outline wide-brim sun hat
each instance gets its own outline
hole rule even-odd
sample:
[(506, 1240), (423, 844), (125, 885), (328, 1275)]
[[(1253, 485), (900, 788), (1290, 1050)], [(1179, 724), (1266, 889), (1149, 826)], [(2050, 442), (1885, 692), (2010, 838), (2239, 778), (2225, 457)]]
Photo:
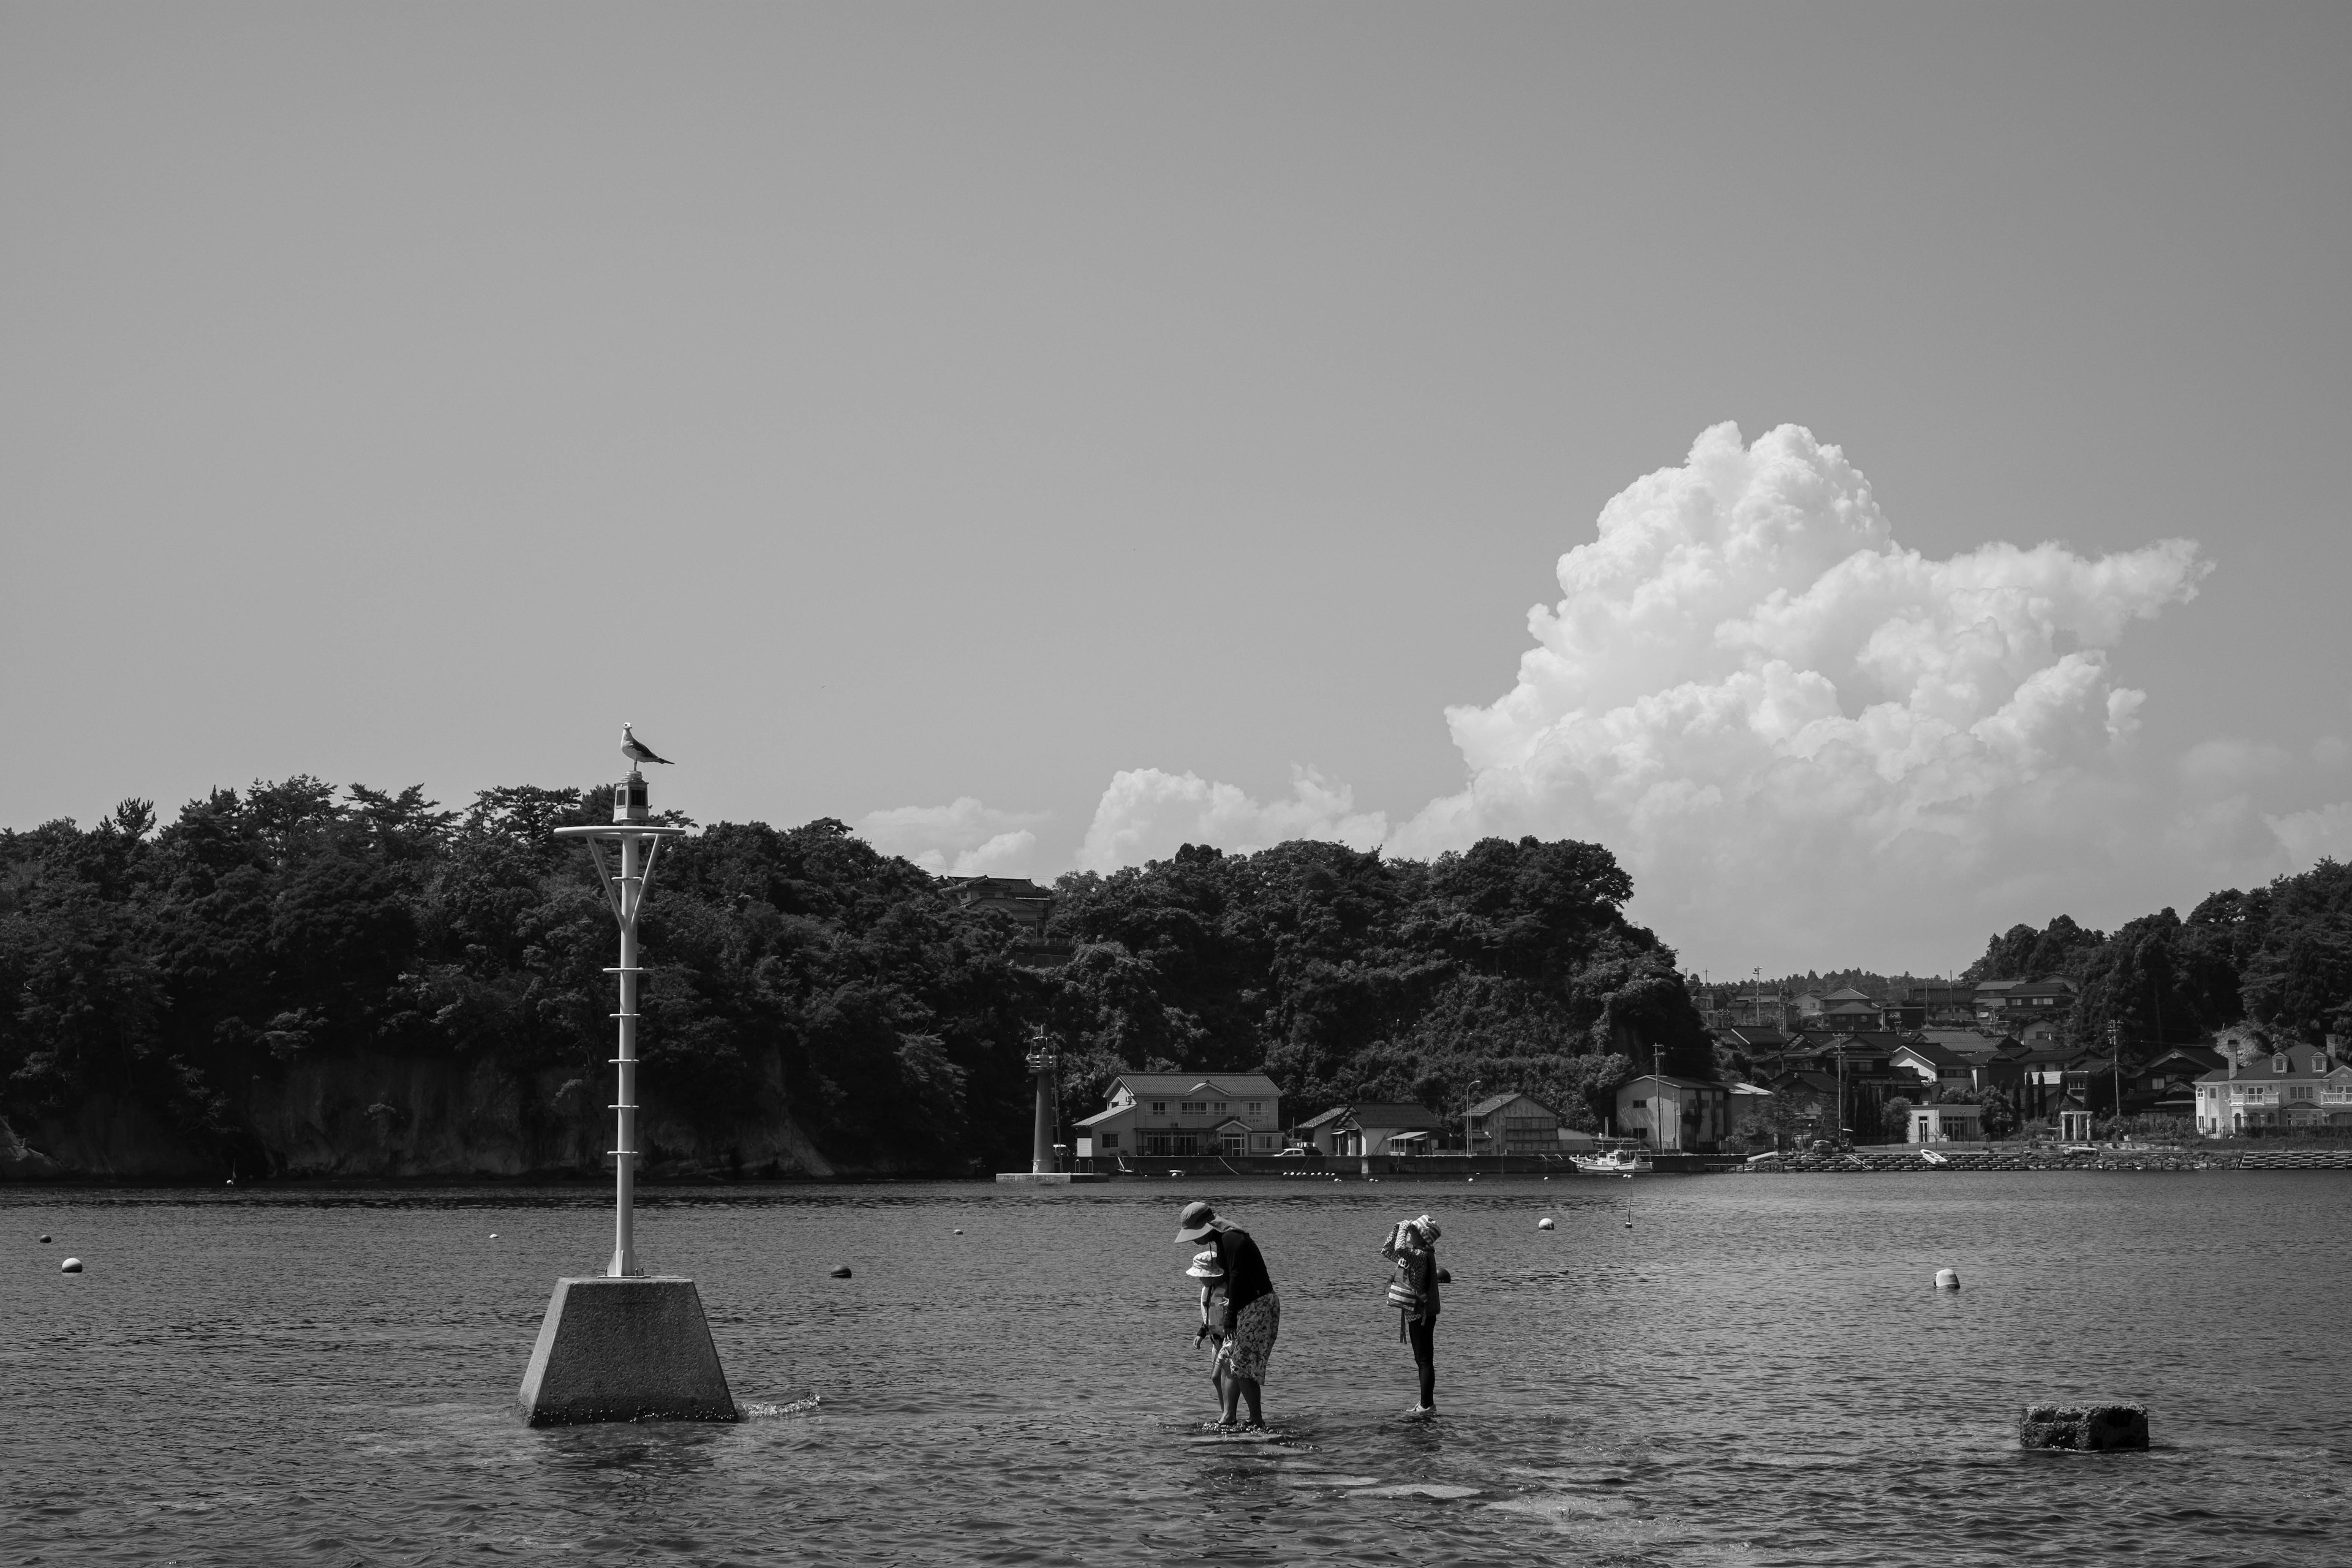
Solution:
[(1187, 1205), (1180, 1214), (1180, 1229), (1174, 1240), (1181, 1244), (1197, 1241), (1213, 1232), (1215, 1215), (1212, 1206), (1204, 1201), (1195, 1201)]
[(1219, 1265), (1215, 1248), (1206, 1248), (1196, 1254), (1186, 1272), (1188, 1276), (1205, 1280), (1224, 1279), (1224, 1273)]
[(1418, 1233), (1425, 1242), (1433, 1242), (1439, 1238), (1441, 1232), (1439, 1226), (1427, 1213), (1407, 1223), (1408, 1227)]

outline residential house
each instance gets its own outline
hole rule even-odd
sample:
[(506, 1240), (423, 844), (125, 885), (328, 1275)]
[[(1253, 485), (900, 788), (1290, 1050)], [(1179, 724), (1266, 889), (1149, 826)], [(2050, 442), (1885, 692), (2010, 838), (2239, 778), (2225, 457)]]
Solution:
[(1514, 1091), (1490, 1097), (1470, 1107), (1465, 1115), (1467, 1148), (1472, 1154), (1557, 1154), (1560, 1118), (1555, 1110), (1528, 1096)]
[[(1931, 1098), (1940, 1089), (1969, 1091), (1976, 1088), (1976, 1069), (1970, 1059), (1937, 1042), (1920, 1037), (1895, 1046), (1890, 1054), (1890, 1066), (1906, 1096), (1918, 1100)], [(1916, 1080), (1916, 1087), (1904, 1081), (1905, 1074)]]
[(1636, 1078), (1618, 1090), (1616, 1123), (1622, 1135), (1642, 1138), (1655, 1151), (1713, 1152), (1730, 1131), (1729, 1085), (1652, 1073)]
[(1857, 989), (1845, 986), (1823, 995), (1819, 1015), (1806, 1023), (1806, 1029), (1837, 1032), (1874, 1032), (1885, 1027), (1882, 1005)]
[(1893, 1083), (1892, 1056), (1895, 1048), (1908, 1042), (1906, 1037), (1875, 1029), (1822, 1034), (1810, 1033), (1794, 1041), (1775, 1065), (1778, 1071), (1819, 1071), (1835, 1079), (1841, 1072), (1848, 1085)]
[(1989, 980), (1977, 983), (1973, 987), (1973, 1006), (1976, 1016), (1982, 1022), (1998, 1022), (2006, 1006), (2009, 993), (2024, 982), (2017, 980)]
[[(1965, 1022), (1975, 1017), (1975, 987), (1958, 982), (1936, 981), (1914, 983), (1906, 989), (1899, 1002), (1906, 1018), (1901, 1027), (1915, 1028)], [(1915, 1010), (1919, 1016), (1915, 1020), (1910, 1016)]]
[(1299, 1125), (1292, 1142), (1312, 1147), (1330, 1158), (1350, 1158), (1379, 1154), (1404, 1154), (1431, 1152), (1446, 1126), (1440, 1116), (1417, 1104), (1382, 1102), (1342, 1105), (1332, 1108)]
[(1199, 1155), (1253, 1156), (1277, 1154), (1280, 1147), (1280, 1090), (1262, 1070), (1239, 1073), (1127, 1073), (1113, 1079), (1106, 1110), (1076, 1122), (1075, 1132), (1084, 1141), (1076, 1152), (1100, 1159)]
[(1907, 1142), (1928, 1143), (1957, 1141), (1974, 1142), (1982, 1138), (1982, 1106), (1973, 1102), (1944, 1102), (1914, 1106), (1909, 1112)]
[(1793, 1037), (1789, 1032), (1777, 1027), (1758, 1026), (1734, 1026), (1717, 1029), (1713, 1034), (1717, 1043), (1725, 1048), (1743, 1053), (1752, 1061), (1777, 1058), (1790, 1048)]
[(2202, 1076), (2194, 1083), (2196, 1129), (2205, 1136), (2219, 1138), (2273, 1129), (2352, 1127), (2352, 1065), (2339, 1049), (2265, 1039), (2259, 1031), (2240, 1027), (2221, 1031), (2214, 1044), (2225, 1065)]
[(2196, 1046), (2172, 1047), (2126, 1074), (2126, 1110), (2194, 1117), (2196, 1113), (2195, 1083), (2205, 1075), (2226, 1066), (2225, 1058), (2216, 1050)]
[(2020, 1016), (2029, 1018), (2063, 1018), (2070, 1013), (2075, 999), (2075, 989), (2072, 983), (2060, 976), (2023, 982), (2011, 988), (2006, 993), (2002, 1010), (2006, 1026), (2014, 1031)]

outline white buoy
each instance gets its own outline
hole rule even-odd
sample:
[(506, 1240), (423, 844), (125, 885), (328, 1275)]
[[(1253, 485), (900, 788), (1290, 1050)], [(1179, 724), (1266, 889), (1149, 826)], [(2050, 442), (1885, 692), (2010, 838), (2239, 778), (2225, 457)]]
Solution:
[(961, 1236), (964, 1234), (962, 1227), (956, 1227), (953, 1232), (954, 1235)]
[(83, 1271), (83, 1264), (79, 1258), (70, 1257), (64, 1259), (61, 1265), (61, 1272), (69, 1273), (79, 1273)]
[(1959, 1281), (1956, 1270), (1948, 1268), (1939, 1270), (1936, 1277), (1936, 1288), (1940, 1289), (1958, 1290)]
[(1538, 1220), (1537, 1228), (1541, 1231), (1550, 1231), (1556, 1228), (1554, 1220), (1549, 1217), (1545, 1217)]
[(43, 1244), (47, 1244), (51, 1242), (52, 1238), (48, 1233), (42, 1233), (38, 1238), (39, 1242)]
[(488, 1239), (498, 1239), (500, 1233), (488, 1233)]
[(834, 1267), (830, 1271), (830, 1277), (837, 1279), (845, 1279), (852, 1278), (852, 1270), (847, 1265)]

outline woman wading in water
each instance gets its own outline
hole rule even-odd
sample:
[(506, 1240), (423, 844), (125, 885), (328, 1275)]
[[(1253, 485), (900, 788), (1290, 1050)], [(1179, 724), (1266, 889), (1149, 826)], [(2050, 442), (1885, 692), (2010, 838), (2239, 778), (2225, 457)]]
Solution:
[(1216, 1363), (1223, 1405), (1220, 1427), (1237, 1426), (1240, 1402), (1246, 1397), (1250, 1426), (1263, 1427), (1262, 1384), (1279, 1328), (1279, 1302), (1259, 1248), (1247, 1232), (1217, 1218), (1207, 1202), (1188, 1204), (1180, 1215), (1179, 1243), (1205, 1243), (1216, 1252), (1216, 1264), (1223, 1279), (1222, 1321), (1205, 1325), (1223, 1333)]
[(1435, 1247), (1441, 1229), (1428, 1214), (1395, 1226), (1381, 1252), (1394, 1267), (1388, 1300), (1400, 1311), (1400, 1338), (1410, 1342), (1416, 1364), (1420, 1401), (1407, 1415), (1423, 1416), (1433, 1414), (1434, 1383), (1433, 1336), (1440, 1308), (1440, 1282), (1445, 1276), (1437, 1265)]

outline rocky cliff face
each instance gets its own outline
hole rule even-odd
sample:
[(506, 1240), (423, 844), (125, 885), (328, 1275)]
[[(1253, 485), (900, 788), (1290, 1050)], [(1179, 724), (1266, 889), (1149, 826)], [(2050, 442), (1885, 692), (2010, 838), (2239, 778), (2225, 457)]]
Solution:
[[(586, 1174), (609, 1171), (614, 1126), (608, 1079), (592, 1081), (551, 1072), (517, 1076), (489, 1064), (437, 1058), (362, 1055), (293, 1065), (276, 1078), (252, 1079), (231, 1114), (240, 1131), (228, 1147), (174, 1129), (143, 1106), (118, 1097), (95, 1095), (62, 1114), (0, 1121), (0, 1179), (219, 1179), (231, 1175), (375, 1179)], [(724, 1175), (765, 1178), (900, 1173), (887, 1155), (845, 1165), (817, 1151), (790, 1115), (779, 1068), (772, 1061), (762, 1088), (724, 1119), (690, 1121), (664, 1113), (655, 1094), (640, 1116), (640, 1142), (649, 1176)]]

